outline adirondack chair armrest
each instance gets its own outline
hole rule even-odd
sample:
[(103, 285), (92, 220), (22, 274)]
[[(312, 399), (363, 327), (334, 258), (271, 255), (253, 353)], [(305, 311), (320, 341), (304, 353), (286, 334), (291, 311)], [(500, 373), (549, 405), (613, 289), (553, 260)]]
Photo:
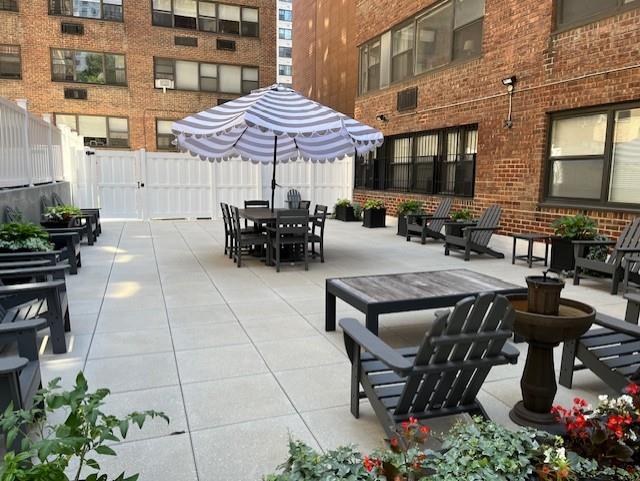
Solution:
[(36, 292), (46, 290), (53, 288), (65, 287), (65, 280), (56, 280), (54, 281), (40, 282), (21, 284), (12, 285), (6, 286), (0, 286), (0, 296), (5, 295), (14, 295), (26, 293)]
[(467, 226), (469, 227), (464, 227), (463, 231), (494, 231), (499, 229), (499, 226), (487, 227)]
[(347, 318), (340, 320), (339, 323), (343, 330), (345, 336), (347, 336), (360, 347), (365, 350), (400, 375), (406, 375), (411, 371), (413, 364), (370, 331), (356, 319)]
[(626, 334), (634, 337), (640, 340), (640, 326), (602, 313), (597, 313), (595, 323), (596, 324), (614, 331), (618, 333)]
[(24, 368), (29, 362), (25, 357), (12, 356), (0, 358), (0, 374), (4, 375), (6, 374), (10, 374)]
[(412, 220), (413, 219), (426, 219), (431, 218), (431, 214), (419, 213), (415, 213), (411, 214), (406, 214), (405, 216), (408, 222)]
[(476, 226), (478, 224), (475, 222), (460, 222), (453, 221), (449, 222), (445, 222), (445, 225), (453, 225), (460, 226), (464, 228)]
[(502, 355), (508, 360), (510, 364), (517, 364), (519, 355), (520, 355), (520, 352), (512, 343), (506, 342), (502, 349)]
[(71, 228), (55, 228), (45, 229), (51, 237), (56, 236), (62, 237), (63, 236), (74, 236), (72, 235), (80, 236), (84, 231), (84, 227), (75, 227)]
[(629, 302), (634, 303), (640, 305), (640, 294), (634, 293), (626, 293), (623, 297), (629, 301)]
[(29, 330), (38, 330), (42, 329), (47, 326), (48, 322), (47, 319), (41, 318), (34, 318), (32, 319), (20, 320), (16, 322), (4, 323), (0, 323), (0, 335), (9, 335), (18, 332)]
[(63, 272), (69, 269), (68, 265), (61, 264), (53, 266), (31, 267), (24, 268), (6, 269), (0, 270), (0, 278), (5, 277), (19, 277), (23, 275), (48, 274), (46, 273), (56, 274), (54, 273)]
[(5, 260), (9, 261), (14, 260), (18, 261), (27, 259), (28, 258), (44, 258), (58, 256), (63, 252), (60, 250), (52, 250), (48, 251), (21, 252), (0, 253), (0, 260), (5, 261)]
[(629, 254), (640, 253), (640, 247), (620, 247), (616, 249), (618, 250), (617, 251), (625, 254)]

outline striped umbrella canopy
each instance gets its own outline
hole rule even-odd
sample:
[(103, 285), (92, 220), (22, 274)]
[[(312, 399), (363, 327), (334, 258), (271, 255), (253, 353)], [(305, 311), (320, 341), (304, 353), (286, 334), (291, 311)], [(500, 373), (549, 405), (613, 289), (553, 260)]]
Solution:
[(173, 124), (172, 129), (178, 148), (182, 151), (209, 161), (223, 161), (238, 157), (256, 163), (273, 163), (272, 194), (271, 205), (273, 209), (276, 183), (275, 179), (276, 163), (292, 161), (300, 159), (313, 162), (333, 161), (353, 154), (362, 155), (382, 145), (383, 139), (381, 132), (307, 98), (293, 90), (279, 85), (273, 85), (266, 88), (255, 90), (248, 95), (187, 117)]

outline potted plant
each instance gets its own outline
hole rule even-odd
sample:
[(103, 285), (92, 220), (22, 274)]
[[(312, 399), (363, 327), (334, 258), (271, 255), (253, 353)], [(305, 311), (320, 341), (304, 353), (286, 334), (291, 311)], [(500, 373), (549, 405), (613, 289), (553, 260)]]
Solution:
[(445, 230), (446, 234), (459, 237), (463, 237), (463, 229), (472, 221), (473, 217), (471, 210), (467, 208), (465, 208), (455, 211), (451, 215), (451, 222), (445, 224)]
[[(418, 214), (422, 213), (422, 203), (417, 200), (406, 200), (399, 203), (397, 208), (398, 218), (397, 231), (397, 235), (401, 236), (406, 237), (407, 229), (407, 214)], [(421, 223), (421, 218), (417, 220)]]
[(49, 235), (42, 227), (29, 223), (7, 223), (0, 225), (0, 252), (8, 253), (17, 252), (42, 252), (52, 250), (54, 246), (50, 241)]
[(357, 220), (354, 214), (354, 208), (350, 200), (346, 199), (338, 199), (334, 207), (335, 218), (345, 222), (349, 222)]
[(67, 205), (62, 205), (60, 206), (48, 207), (44, 215), (44, 219), (41, 223), (44, 227), (53, 228), (63, 228), (72, 227), (74, 224), (77, 216), (81, 215), (81, 210), (75, 206)]
[(551, 249), (550, 270), (554, 272), (572, 271), (575, 266), (574, 247), (571, 241), (578, 240), (594, 240), (598, 234), (596, 221), (588, 216), (582, 215), (564, 216), (557, 219), (551, 223), (554, 233), (551, 239)]
[(369, 228), (386, 227), (386, 209), (383, 201), (375, 199), (368, 199), (363, 206), (363, 226)]
[[(0, 479), (10, 481), (34, 480), (61, 481), (65, 480), (82, 481), (135, 481), (139, 475), (127, 476), (123, 472), (116, 479), (102, 473), (98, 460), (99, 456), (116, 456), (114, 443), (121, 442), (125, 437), (133, 424), (141, 428), (147, 419), (162, 418), (168, 423), (169, 419), (164, 413), (155, 411), (133, 412), (121, 418), (103, 413), (102, 408), (109, 393), (108, 389), (100, 389), (90, 393), (84, 374), (78, 373), (75, 384), (71, 391), (61, 391), (58, 378), (50, 382), (47, 388), (37, 392), (31, 409), (15, 411), (8, 409), (0, 415), (0, 433), (4, 435), (6, 450), (0, 468)], [(51, 418), (61, 419), (61, 423), (52, 423)], [(31, 426), (30, 435), (25, 432), (26, 426)]]

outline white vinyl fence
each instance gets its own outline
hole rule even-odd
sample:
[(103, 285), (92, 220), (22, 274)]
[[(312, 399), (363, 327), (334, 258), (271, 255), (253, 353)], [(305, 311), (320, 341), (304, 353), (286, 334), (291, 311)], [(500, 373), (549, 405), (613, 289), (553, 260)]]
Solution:
[(53, 182), (68, 179), (66, 175), (76, 156), (83, 153), (82, 139), (67, 128), (60, 129), (53, 125), (49, 114), (45, 120), (27, 111), (25, 102), (19, 105), (0, 96), (0, 188), (28, 186)]
[[(92, 155), (85, 155), (83, 161), (76, 166), (73, 186), (75, 203), (85, 206), (100, 206), (102, 216), (109, 218), (136, 219), (171, 218), (220, 218), (219, 202), (226, 202), (241, 207), (246, 199), (270, 199), (271, 165), (257, 165), (239, 160), (216, 163), (202, 161), (187, 154), (162, 152), (98, 150)], [(305, 199), (332, 207), (337, 198), (350, 197), (353, 178), (351, 158), (330, 163), (316, 164), (301, 161), (278, 165), (276, 178), (279, 186), (276, 192), (276, 206), (283, 206), (287, 191), (292, 188), (298, 189)]]

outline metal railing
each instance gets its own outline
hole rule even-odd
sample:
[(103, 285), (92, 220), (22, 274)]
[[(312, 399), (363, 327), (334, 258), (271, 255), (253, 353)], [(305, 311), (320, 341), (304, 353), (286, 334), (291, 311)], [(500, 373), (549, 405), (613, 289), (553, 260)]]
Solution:
[(62, 130), (53, 125), (50, 114), (43, 116), (46, 120), (28, 112), (26, 108), (26, 101), (21, 101), (21, 106), (0, 96), (0, 188), (22, 187), (55, 182), (65, 179), (65, 155), (73, 155), (78, 149), (82, 149), (82, 142), (78, 142), (78, 136), (67, 129)]

